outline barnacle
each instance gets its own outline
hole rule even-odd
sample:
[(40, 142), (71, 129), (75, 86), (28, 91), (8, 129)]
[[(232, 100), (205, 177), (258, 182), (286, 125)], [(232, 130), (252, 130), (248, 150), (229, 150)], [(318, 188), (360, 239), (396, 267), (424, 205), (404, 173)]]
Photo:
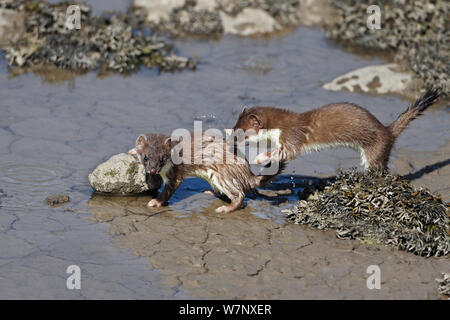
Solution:
[[(322, 230), (335, 229), (338, 238), (360, 239), (364, 243), (382, 243), (423, 256), (439, 256), (446, 255), (450, 252), (449, 219), (447, 206), (440, 197), (422, 189), (415, 190), (404, 178), (386, 173), (381, 173), (370, 171), (362, 173), (353, 169), (348, 171), (340, 171), (335, 181), (318, 193), (316, 197), (300, 201), (288, 214), (287, 219), (292, 222), (300, 224), (305, 224)], [(352, 199), (347, 196), (353, 194)], [(345, 186), (346, 191), (342, 192)]]
[(141, 64), (151, 68), (157, 68), (161, 71), (170, 71), (195, 68), (195, 61), (187, 58), (179, 57), (174, 54), (172, 45), (153, 35), (143, 35), (142, 28), (145, 18), (136, 13), (130, 12), (123, 14), (116, 13), (99, 16), (92, 16), (90, 7), (79, 2), (81, 26), (79, 30), (71, 30), (65, 26), (67, 4), (53, 4), (39, 0), (31, 3), (25, 0), (14, 1), (14, 5), (8, 0), (0, 0), (0, 8), (6, 8), (19, 11), (25, 14), (25, 31), (3, 48), (6, 53), (6, 58), (11, 66), (22, 67), (31, 67), (39, 65), (54, 65), (62, 69), (79, 70), (104, 69), (121, 73), (128, 72), (138, 69)]
[(395, 0), (377, 1), (373, 4), (379, 5), (382, 15), (382, 28), (377, 30), (371, 30), (366, 26), (367, 14), (365, 8), (361, 8), (360, 0), (329, 0), (334, 12), (334, 19), (327, 26), (327, 36), (332, 39), (354, 44), (363, 48), (382, 50), (395, 53), (395, 61), (403, 63), (430, 87), (444, 87), (444, 92), (449, 93), (448, 80), (448, 63), (450, 55), (450, 43), (448, 39), (448, 18), (450, 14), (450, 2), (446, 0), (424, 1), (413, 1)]

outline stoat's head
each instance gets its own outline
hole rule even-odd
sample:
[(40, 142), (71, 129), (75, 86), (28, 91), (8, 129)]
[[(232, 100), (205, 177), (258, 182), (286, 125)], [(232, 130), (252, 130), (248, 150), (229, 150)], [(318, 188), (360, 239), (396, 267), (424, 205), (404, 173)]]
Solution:
[(142, 134), (137, 138), (136, 143), (136, 155), (140, 161), (144, 166), (147, 173), (152, 174), (158, 174), (170, 159), (172, 146), (170, 137), (162, 134)]
[(241, 130), (245, 132), (251, 132), (251, 134), (258, 134), (259, 130), (264, 128), (264, 123), (261, 112), (258, 107), (250, 108), (244, 107), (233, 129), (234, 131)]

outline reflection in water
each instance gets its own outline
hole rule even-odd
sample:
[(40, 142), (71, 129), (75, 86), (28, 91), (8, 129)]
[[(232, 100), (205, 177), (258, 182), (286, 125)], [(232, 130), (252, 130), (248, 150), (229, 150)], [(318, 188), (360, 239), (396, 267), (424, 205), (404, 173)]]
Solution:
[[(90, 210), (95, 210), (95, 214), (98, 221), (109, 222), (118, 217), (123, 217), (131, 215), (137, 215), (149, 217), (156, 215), (166, 215), (176, 218), (186, 218), (198, 215), (216, 216), (214, 209), (224, 204), (222, 199), (202, 192), (211, 188), (206, 181), (198, 178), (187, 178), (169, 201), (169, 206), (158, 208), (147, 208), (146, 204), (153, 198), (149, 195), (131, 196), (116, 196), (93, 194), (88, 203)], [(286, 224), (285, 215), (281, 210), (289, 208), (300, 198), (305, 199), (318, 189), (322, 190), (326, 180), (306, 176), (292, 175), (279, 175), (276, 180), (263, 188), (259, 188), (252, 193), (247, 192), (243, 208), (238, 213), (276, 222), (280, 224)]]

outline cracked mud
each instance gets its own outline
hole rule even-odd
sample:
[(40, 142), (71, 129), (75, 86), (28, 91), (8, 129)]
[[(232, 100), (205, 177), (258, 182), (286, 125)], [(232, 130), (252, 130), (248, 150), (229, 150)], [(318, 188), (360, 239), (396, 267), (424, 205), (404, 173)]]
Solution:
[[(164, 284), (171, 288), (182, 287), (196, 297), (234, 299), (271, 299), (275, 298), (316, 299), (370, 299), (374, 298), (435, 299), (439, 296), (434, 278), (439, 271), (448, 267), (448, 259), (426, 259), (385, 247), (359, 245), (357, 241), (338, 241), (333, 232), (320, 232), (290, 224), (279, 224), (269, 220), (256, 217), (247, 209), (227, 215), (214, 214), (213, 205), (196, 214), (187, 215), (168, 209), (150, 213), (144, 209), (145, 198), (133, 198), (112, 202), (102, 196), (95, 196), (88, 203), (97, 221), (105, 221), (111, 226), (110, 233), (117, 236), (119, 246), (132, 250), (136, 256), (149, 258), (151, 267), (161, 271)], [(368, 290), (366, 286), (366, 268), (372, 264), (379, 265), (382, 271), (382, 290)]]

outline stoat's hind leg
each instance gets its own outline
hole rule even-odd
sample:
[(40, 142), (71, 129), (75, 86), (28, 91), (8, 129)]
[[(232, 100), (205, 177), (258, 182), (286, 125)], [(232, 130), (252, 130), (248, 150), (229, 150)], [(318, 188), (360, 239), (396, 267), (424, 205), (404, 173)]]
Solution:
[(211, 190), (207, 190), (203, 191), (203, 193), (208, 195), (217, 197), (218, 198), (223, 201), (227, 202), (231, 202), (230, 198), (224, 194), (219, 192), (215, 192), (214, 190), (210, 189)]
[(241, 208), (243, 204), (245, 195), (244, 193), (240, 193), (232, 198), (230, 204), (219, 207), (215, 210), (218, 213), (229, 213), (233, 211), (237, 210)]
[(211, 189), (203, 191), (204, 194), (212, 196), (216, 196), (216, 193), (212, 190)]
[(365, 169), (369, 169), (381, 172), (388, 170), (388, 162), (391, 149), (393, 145), (381, 144), (376, 144), (376, 145), (365, 148), (362, 153), (362, 161), (365, 166)]

